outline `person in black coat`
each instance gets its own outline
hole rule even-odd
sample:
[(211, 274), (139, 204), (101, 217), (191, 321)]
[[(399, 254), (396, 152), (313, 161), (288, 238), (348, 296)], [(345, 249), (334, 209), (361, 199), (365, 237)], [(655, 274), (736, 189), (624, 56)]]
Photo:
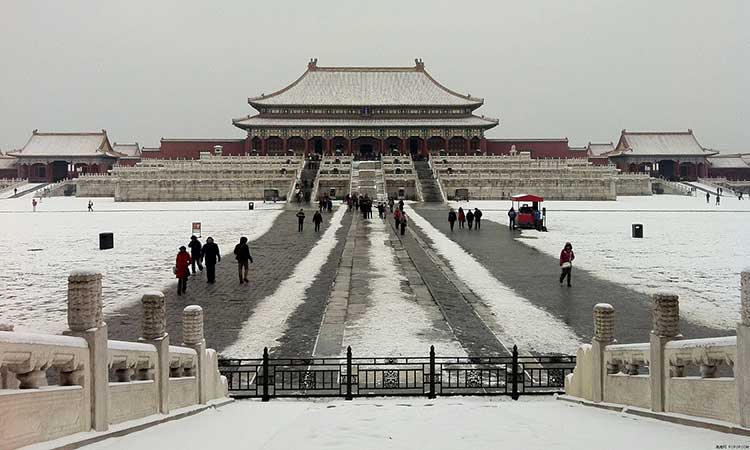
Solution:
[[(300, 209), (296, 215), (298, 219), (298, 232), (302, 232), (303, 231), (303, 227), (305, 216), (303, 209)], [(322, 205), (321, 207), (318, 212), (322, 211)]]
[(407, 217), (405, 212), (401, 212), (401, 217), (399, 222), (400, 228), (400, 233), (402, 236), (405, 235), (405, 232), (407, 224)]
[(475, 208), (474, 211), (475, 230), (479, 230), (481, 226), (481, 218), (483, 214), (481, 210), (479, 208)]
[(214, 243), (213, 237), (208, 237), (205, 245), (202, 246), (201, 255), (205, 263), (207, 274), (207, 283), (211, 284), (215, 284), (215, 266), (221, 259), (220, 251), (218, 245)]
[(238, 269), (240, 284), (249, 282), (247, 277), (249, 269), (249, 263), (253, 263), (253, 259), (250, 253), (249, 246), (247, 245), (248, 239), (244, 236), (240, 238), (240, 242), (235, 247), (234, 252), (238, 265)]
[(453, 231), (454, 230), (454, 226), (457, 219), (456, 213), (453, 208), (450, 208), (448, 215), (448, 219), (451, 231)]
[(318, 211), (316, 211), (312, 219), (315, 228), (315, 232), (319, 232), (320, 230), (320, 226), (323, 220), (322, 214)]
[(466, 214), (466, 219), (469, 231), (470, 230), (472, 230), (474, 219), (474, 213), (469, 209), (467, 213)]
[(196, 263), (200, 271), (203, 271), (203, 266), (201, 262), (201, 256), (202, 244), (194, 234), (190, 239), (189, 247), (191, 252), (191, 257), (192, 273), (195, 274), (196, 272)]

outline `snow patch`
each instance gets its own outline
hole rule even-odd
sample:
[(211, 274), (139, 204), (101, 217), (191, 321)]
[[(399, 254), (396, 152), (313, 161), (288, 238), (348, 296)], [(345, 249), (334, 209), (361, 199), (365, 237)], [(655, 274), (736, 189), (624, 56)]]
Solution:
[(433, 242), (432, 246), (441, 256), (447, 260), (453, 270), (463, 282), (489, 306), (495, 315), (498, 323), (510, 338), (523, 347), (551, 352), (573, 353), (581, 341), (572, 329), (549, 313), (537, 307), (498, 280), (480, 263), (460, 246), (434, 227), (408, 206), (412, 222), (420, 228)]
[(342, 226), (342, 219), (347, 209), (340, 206), (331, 219), (331, 223), (317, 243), (302, 261), (298, 263), (290, 277), (282, 281), (274, 293), (259, 301), (251, 317), (244, 323), (237, 340), (222, 352), (223, 355), (241, 357), (261, 357), (264, 347), (273, 348), (288, 329), (287, 319), (305, 301), (305, 292), (313, 283), (337, 243), (336, 233)]

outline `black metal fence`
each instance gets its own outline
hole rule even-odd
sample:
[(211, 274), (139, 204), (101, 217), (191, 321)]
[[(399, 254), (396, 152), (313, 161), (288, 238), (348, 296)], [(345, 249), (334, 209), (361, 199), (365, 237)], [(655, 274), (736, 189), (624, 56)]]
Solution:
[(227, 377), (230, 396), (237, 398), (261, 398), (264, 402), (275, 397), (342, 397), (348, 400), (358, 397), (387, 396), (425, 396), (429, 398), (452, 395), (507, 395), (517, 400), (521, 395), (546, 395), (563, 392), (565, 375), (573, 372), (576, 356), (554, 355), (520, 356), (515, 345), (511, 357), (436, 357), (433, 345), (428, 357), (354, 358), (350, 346), (344, 358), (270, 358), (266, 347), (262, 359), (219, 359), (219, 371)]

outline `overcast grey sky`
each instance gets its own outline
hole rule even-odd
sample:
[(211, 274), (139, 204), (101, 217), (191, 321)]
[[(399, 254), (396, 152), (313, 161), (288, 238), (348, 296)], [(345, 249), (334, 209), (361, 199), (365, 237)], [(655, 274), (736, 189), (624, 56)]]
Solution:
[(106, 128), (112, 141), (136, 141), (146, 146), (157, 146), (160, 137), (243, 137), (242, 131), (231, 125), (231, 119), (251, 113), (246, 98), (282, 88), (302, 74), (310, 57), (317, 57), (321, 66), (409, 66), (420, 56), (433, 76), (449, 88), (486, 99), (479, 113), (500, 119), (502, 124), (489, 132), (492, 137), (569, 137), (573, 146), (589, 142), (617, 140), (620, 130), (684, 130), (692, 127), (702, 145), (726, 151), (749, 151), (750, 90), (748, 86), (750, 59), (750, 1), (410, 1), (279, 1), (60, 1), (0, 0), (0, 149), (22, 147), (33, 129), (48, 131), (85, 131)]

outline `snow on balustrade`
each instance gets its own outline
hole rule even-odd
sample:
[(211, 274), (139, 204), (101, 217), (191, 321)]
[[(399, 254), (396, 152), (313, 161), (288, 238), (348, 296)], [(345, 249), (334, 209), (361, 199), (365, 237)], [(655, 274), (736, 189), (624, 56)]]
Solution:
[[(91, 269), (73, 272), (69, 277), (68, 325), (71, 329), (63, 336), (0, 331), (0, 416), (1, 430), (0, 449), (15, 448), (89, 430), (105, 431), (112, 425), (207, 402), (227, 395), (226, 379), (219, 374), (214, 350), (204, 348), (203, 340), (193, 346), (168, 346), (168, 335), (163, 332), (165, 318), (163, 296), (160, 292), (150, 292), (144, 296), (144, 328), (152, 342), (107, 341), (107, 328), (101, 319), (101, 274)], [(192, 329), (202, 329), (202, 315), (193, 314), (199, 307), (190, 305), (184, 313), (192, 318)]]
[[(679, 301), (676, 295), (659, 293), (653, 295), (652, 326), (649, 343), (619, 344), (607, 345), (601, 354), (596, 353), (597, 341), (581, 346), (578, 351), (577, 365), (573, 373), (566, 377), (566, 394), (597, 402), (602, 401), (649, 409), (655, 412), (676, 413), (746, 425), (750, 423), (748, 391), (750, 373), (747, 356), (750, 351), (750, 341), (733, 336), (701, 339), (683, 339), (679, 332)], [(743, 335), (746, 325), (739, 323), (737, 335)], [(691, 366), (698, 366), (699, 370), (687, 370)]]

